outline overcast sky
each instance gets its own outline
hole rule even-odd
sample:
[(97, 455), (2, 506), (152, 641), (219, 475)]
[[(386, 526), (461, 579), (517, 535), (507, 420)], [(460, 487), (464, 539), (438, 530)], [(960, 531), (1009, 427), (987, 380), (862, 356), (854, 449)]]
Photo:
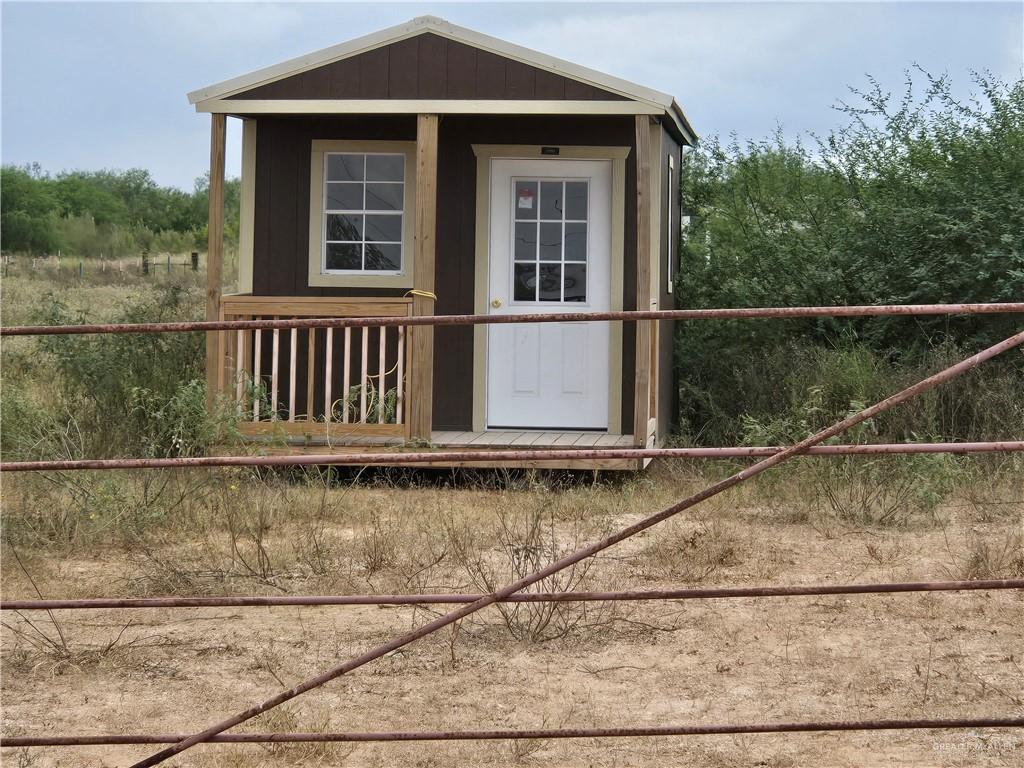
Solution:
[[(760, 138), (781, 125), (788, 136), (825, 131), (841, 119), (831, 107), (870, 73), (895, 90), (902, 88), (903, 71), (915, 62), (933, 73), (948, 72), (961, 95), (970, 92), (970, 70), (988, 70), (1007, 81), (1021, 76), (1024, 41), (1024, 2), (850, 3), (471, 4), (29, 3), (2, 2), (2, 162), (39, 163), (47, 170), (143, 167), (149, 169), (159, 183), (189, 189), (208, 166), (208, 116), (194, 113), (185, 92), (428, 13), (477, 30), (676, 95), (698, 133)], [(231, 120), (227, 173), (237, 175), (240, 163), (238, 121)]]

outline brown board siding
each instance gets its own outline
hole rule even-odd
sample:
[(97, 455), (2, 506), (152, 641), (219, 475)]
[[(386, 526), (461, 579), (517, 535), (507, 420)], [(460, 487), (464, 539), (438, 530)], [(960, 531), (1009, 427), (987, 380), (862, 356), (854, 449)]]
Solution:
[(399, 295), (404, 291), (379, 289), (335, 289), (308, 286), (309, 215), (311, 143), (315, 139), (367, 139), (415, 141), (416, 116), (366, 116), (362, 117), (259, 117), (258, 122), (256, 158), (255, 221), (253, 263), (253, 295), (329, 296), (334, 295)]
[(627, 100), (621, 95), (431, 33), (422, 34), (247, 90), (231, 97), (235, 99), (414, 99)]
[[(402, 295), (402, 289), (309, 288), (308, 283), (310, 151), (313, 139), (354, 139), (415, 140), (416, 116), (316, 117), (259, 117), (257, 132), (253, 291), (257, 295)], [(634, 146), (633, 117), (609, 116), (452, 116), (441, 120), (439, 142), (436, 286), (438, 314), (472, 313), (474, 307), (476, 160), (471, 144), (492, 144)], [(435, 344), (433, 427), (439, 430), (468, 430), (472, 428), (473, 338), (471, 328), (451, 327), (436, 329)], [(633, 195), (636, 175), (632, 152), (627, 162), (625, 183), (623, 308), (635, 309), (636, 212)], [(622, 424), (632, 423), (634, 382), (635, 328), (628, 322), (623, 331)]]

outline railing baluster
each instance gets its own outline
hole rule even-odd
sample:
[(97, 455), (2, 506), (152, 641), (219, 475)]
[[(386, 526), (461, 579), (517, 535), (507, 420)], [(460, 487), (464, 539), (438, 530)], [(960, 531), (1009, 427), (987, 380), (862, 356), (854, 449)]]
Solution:
[(227, 333), (223, 331), (216, 332), (216, 338), (219, 363), (216, 374), (216, 392), (220, 394), (224, 393), (226, 389), (225, 378), (225, 370), (227, 362), (230, 356), (230, 339)]
[(254, 374), (253, 378), (254, 386), (253, 409), (253, 421), (258, 422), (259, 418), (262, 383), (262, 366), (261, 351), (263, 331), (261, 329), (254, 331)]
[(398, 334), (397, 339), (397, 358), (396, 371), (397, 375), (396, 390), (396, 424), (403, 424), (404, 374), (404, 360), (405, 326), (398, 326), (397, 330)]
[[(345, 327), (343, 342), (336, 327), (296, 328), (231, 329), (220, 332), (221, 394), (233, 400), (236, 411), (245, 424), (239, 425), (242, 434), (262, 434), (270, 422), (309, 423), (316, 433), (315, 423), (348, 424), (352, 435), (374, 434), (401, 435), (410, 410), (410, 327), (405, 325), (385, 326), (374, 324), (374, 318), (392, 318), (389, 305), (368, 313), (360, 300), (310, 301), (303, 297), (284, 298), (278, 304), (273, 297), (226, 297), (222, 316), (228, 320), (279, 320), (318, 316), (339, 318), (366, 317), (372, 324)], [(411, 305), (405, 299), (399, 304), (407, 314)]]
[[(272, 381), (271, 404), (271, 420), (277, 420), (278, 416), (278, 396), (279, 374), (279, 357), (280, 335), (280, 329), (273, 329), (272, 346), (272, 369), (271, 373)], [(275, 315), (274, 320), (279, 319)]]
[(243, 410), (245, 361), (245, 331), (240, 329), (236, 332), (235, 351), (235, 385), (236, 409), (240, 415)]
[(360, 423), (365, 423), (367, 415), (367, 404), (366, 397), (368, 382), (367, 370), (368, 366), (368, 352), (369, 330), (367, 327), (363, 327), (361, 336), (362, 340), (361, 351), (361, 375), (360, 398)]
[(220, 362), (218, 374), (219, 380), (217, 395), (228, 395), (232, 389), (230, 385), (232, 375), (236, 366), (235, 334), (223, 331), (218, 334), (219, 338), (219, 358)]
[(343, 423), (349, 423), (349, 403), (350, 377), (351, 343), (351, 328), (346, 326), (344, 336), (344, 356), (343, 379), (343, 395), (344, 399), (343, 414)]
[(306, 417), (306, 421), (314, 421), (315, 417), (313, 401), (314, 401), (315, 350), (316, 328), (309, 328), (307, 331), (307, 366)]
[(386, 364), (386, 327), (382, 325), (379, 329), (379, 357), (378, 380), (378, 396), (377, 413), (378, 423), (385, 423), (385, 412)]
[(292, 327), (290, 339), (290, 359), (289, 382), (289, 394), (288, 421), (293, 423), (295, 420), (297, 377), (297, 358), (298, 336), (298, 329)]
[(325, 401), (325, 422), (331, 422), (333, 413), (332, 390), (333, 340), (333, 328), (329, 326), (326, 330), (325, 351), (325, 393), (324, 397)]

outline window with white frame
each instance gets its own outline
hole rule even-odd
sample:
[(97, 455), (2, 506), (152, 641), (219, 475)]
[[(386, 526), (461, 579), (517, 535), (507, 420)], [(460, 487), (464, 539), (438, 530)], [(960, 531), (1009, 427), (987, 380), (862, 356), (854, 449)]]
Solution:
[(312, 144), (311, 166), (309, 286), (412, 287), (412, 213), (414, 205), (414, 142), (315, 140)]
[(667, 174), (666, 217), (667, 259), (666, 270), (667, 282), (666, 289), (668, 294), (673, 294), (674, 271), (675, 267), (674, 252), (680, 235), (674, 226), (673, 215), (675, 199), (678, 193), (674, 171), (674, 158), (670, 153), (667, 157)]
[(328, 273), (376, 272), (397, 274), (402, 272), (405, 174), (405, 155), (377, 153), (324, 153), (324, 253), (323, 272)]

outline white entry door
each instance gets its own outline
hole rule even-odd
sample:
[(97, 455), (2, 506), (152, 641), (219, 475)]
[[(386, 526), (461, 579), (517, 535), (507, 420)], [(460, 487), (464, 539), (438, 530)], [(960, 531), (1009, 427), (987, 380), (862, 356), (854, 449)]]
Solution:
[[(489, 311), (494, 314), (507, 314), (606, 311), (610, 309), (611, 218), (611, 161), (552, 159), (495, 159), (491, 161), (489, 257)], [(607, 429), (609, 416), (609, 323), (605, 322), (487, 325), (487, 366), (486, 409), (488, 429)]]

